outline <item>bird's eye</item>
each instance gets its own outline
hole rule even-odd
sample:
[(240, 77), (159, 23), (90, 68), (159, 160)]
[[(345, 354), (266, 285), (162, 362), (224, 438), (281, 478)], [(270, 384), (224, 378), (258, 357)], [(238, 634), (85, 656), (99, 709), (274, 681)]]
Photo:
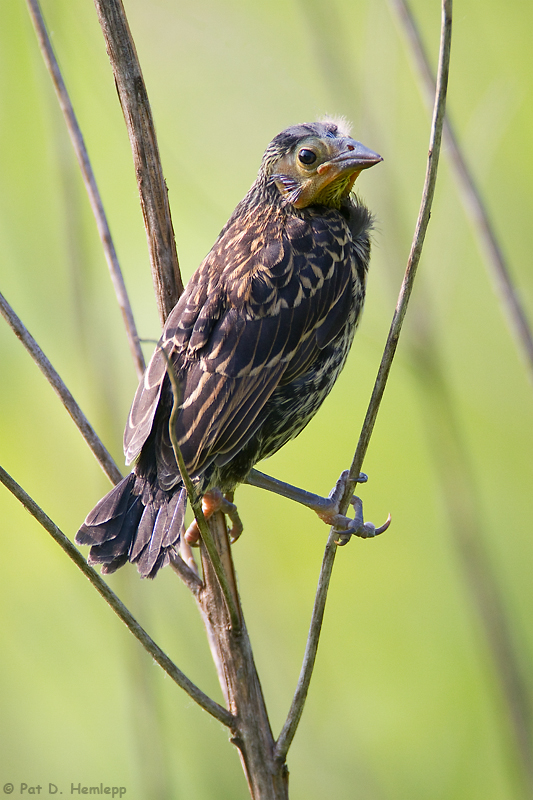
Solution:
[(316, 161), (317, 157), (314, 151), (307, 148), (302, 148), (298, 154), (298, 158), (301, 163), (305, 165), (311, 165)]

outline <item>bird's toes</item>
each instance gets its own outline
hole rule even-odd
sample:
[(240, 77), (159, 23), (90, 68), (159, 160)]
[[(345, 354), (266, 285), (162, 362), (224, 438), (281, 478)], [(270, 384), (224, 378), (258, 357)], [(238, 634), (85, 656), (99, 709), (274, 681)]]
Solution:
[[(343, 472), (329, 498), (331, 504), (329, 508), (317, 511), (320, 518), (329, 525), (333, 527), (339, 534), (335, 543), (341, 546), (347, 544), (352, 535), (362, 538), (372, 538), (384, 532), (390, 526), (391, 520), (390, 513), (384, 525), (377, 527), (371, 522), (364, 522), (362, 500), (356, 495), (352, 496), (350, 503), (354, 508), (355, 514), (353, 519), (344, 515), (339, 512), (339, 504), (348, 480), (348, 472)], [(366, 482), (367, 476), (361, 472), (358, 482)]]
[(223, 498), (223, 505), (221, 505), (221, 509), (227, 516), (233, 525), (229, 531), (230, 545), (237, 541), (244, 529), (237, 507), (233, 502), (233, 492), (228, 492)]
[(186, 530), (183, 535), (183, 539), (191, 546), (197, 546), (200, 538), (200, 531), (196, 521), (194, 519)]
[[(389, 514), (385, 523), (377, 528), (372, 522), (364, 522), (362, 516), (362, 502), (361, 505), (361, 512), (360, 516), (356, 511), (356, 515), (353, 520), (346, 518), (340, 520), (341, 525), (335, 525), (335, 530), (340, 533), (335, 542), (338, 546), (343, 546), (347, 544), (352, 536), (356, 536), (363, 539), (372, 538), (386, 531), (389, 527), (391, 523), (391, 515)], [(345, 520), (348, 520), (349, 525), (345, 525)]]
[[(341, 474), (335, 486), (330, 493), (328, 497), (332, 505), (338, 507), (343, 496), (347, 485), (349, 481), (349, 470), (344, 470)], [(366, 483), (368, 480), (368, 476), (364, 473), (361, 472), (357, 478), (356, 483)], [(354, 496), (353, 495), (350, 501), (353, 505), (354, 500)]]
[[(235, 504), (217, 488), (215, 488), (205, 493), (202, 499), (202, 510), (206, 519), (209, 519), (214, 513), (221, 512), (228, 516), (232, 524), (229, 534), (231, 544), (239, 538), (243, 530), (243, 526)], [(195, 519), (184, 533), (184, 540), (190, 545), (194, 546), (198, 544), (200, 537), (200, 531)]]

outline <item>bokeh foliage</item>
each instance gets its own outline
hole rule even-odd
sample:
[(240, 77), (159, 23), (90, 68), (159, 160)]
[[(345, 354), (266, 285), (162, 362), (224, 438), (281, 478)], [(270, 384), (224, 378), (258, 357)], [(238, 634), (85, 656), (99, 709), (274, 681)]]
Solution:
[[(532, 389), (443, 153), (433, 214), (413, 300), (365, 466), (371, 481), (361, 490), (367, 517), (380, 524), (391, 510), (394, 525), (380, 540), (353, 542), (338, 553), (317, 666), (301, 727), (289, 756), (292, 798), (500, 800), (522, 796), (506, 707), (452, 529), (455, 497), (446, 491), (447, 457), (430, 377), (436, 367), (463, 443), (470, 496), (530, 690), (532, 656), (531, 506), (533, 431)], [(375, 242), (366, 310), (348, 365), (322, 411), (301, 436), (264, 466), (275, 476), (326, 494), (351, 459), (403, 274), (423, 180), (430, 123), (402, 35), (385, 0), (281, 2), (127, 0), (126, 8), (152, 102), (183, 273), (189, 277), (255, 176), (263, 149), (279, 129), (329, 112), (353, 119), (355, 136), (384, 156), (385, 162), (360, 178), (359, 190), (376, 215)], [(57, 784), (67, 793), (72, 783), (126, 786), (130, 798), (246, 798), (240, 765), (223, 729), (192, 704), (154, 665), (46, 533), (1, 489), (0, 783)], [(0, 288), (37, 339), (120, 464), (122, 431), (136, 380), (93, 219), (23, 0), (2, 0), (0, 29)], [(465, 0), (456, 2), (448, 110), (484, 196), (526, 308), (533, 308), (533, 208), (531, 7), (522, 2)], [(247, 620), (274, 728), (280, 730), (298, 673), (327, 529), (309, 511), (245, 486), (236, 496), (247, 529), (234, 551)], [(89, 1), (46, 0), (42, 6), (95, 169), (142, 337), (157, 338), (159, 330), (127, 137), (93, 6)], [(0, 461), (69, 536), (109, 484), (52, 391), (4, 322), (0, 326)], [(193, 601), (170, 570), (146, 583), (129, 566), (108, 581), (180, 667), (219, 700), (219, 691)], [(438, 48), (439, 2), (412, 2), (434, 63)]]

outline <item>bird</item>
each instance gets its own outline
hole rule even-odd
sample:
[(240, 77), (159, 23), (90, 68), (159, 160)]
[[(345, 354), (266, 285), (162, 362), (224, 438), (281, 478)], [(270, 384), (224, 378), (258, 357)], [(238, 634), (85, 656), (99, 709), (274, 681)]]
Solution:
[[(186, 493), (170, 437), (169, 421), (175, 399), (167, 370), (172, 369), (179, 389), (178, 410), (173, 430), (196, 492), (206, 500), (226, 497), (226, 511), (238, 484), (272, 480), (255, 470), (255, 464), (275, 453), (304, 429), (327, 397), (346, 361), (363, 308), (374, 217), (352, 190), (360, 172), (382, 161), (382, 157), (351, 137), (347, 121), (328, 117), (319, 121), (292, 125), (274, 137), (265, 150), (255, 182), (234, 211), (167, 318), (162, 335), (135, 395), (124, 434), (125, 463), (134, 465), (131, 473), (115, 486), (91, 511), (76, 535), (76, 543), (91, 546), (88, 562), (101, 565), (103, 574), (112, 573), (129, 561), (136, 564), (141, 577), (153, 578), (176, 554), (184, 529)], [(326, 521), (341, 517), (330, 514), (321, 514)]]

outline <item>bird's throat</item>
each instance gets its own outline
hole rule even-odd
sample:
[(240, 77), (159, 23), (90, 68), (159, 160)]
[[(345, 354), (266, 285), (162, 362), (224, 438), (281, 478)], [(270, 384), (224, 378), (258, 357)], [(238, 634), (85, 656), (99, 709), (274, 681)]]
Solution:
[(349, 174), (340, 176), (323, 187), (313, 200), (313, 204), (319, 204), (338, 209), (340, 208), (344, 199), (348, 196), (352, 189), (355, 181), (361, 170)]

